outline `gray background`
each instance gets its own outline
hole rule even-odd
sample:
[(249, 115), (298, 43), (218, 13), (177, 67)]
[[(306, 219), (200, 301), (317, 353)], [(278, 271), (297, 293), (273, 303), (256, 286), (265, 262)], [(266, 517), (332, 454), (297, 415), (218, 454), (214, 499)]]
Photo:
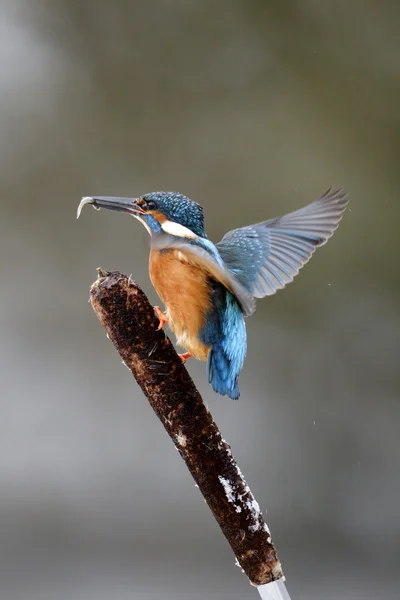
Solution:
[(266, 514), (285, 570), (293, 599), (333, 599), (398, 598), (399, 522), (399, 262), (400, 5), (398, 0), (162, 1), (3, 0), (0, 10), (1, 362), (0, 449), (0, 600), (97, 600), (223, 598), (255, 598), (179, 456), (102, 330), (86, 300), (97, 266), (130, 272), (156, 303), (147, 272), (148, 243), (144, 229), (129, 217), (86, 209), (78, 223), (74, 218), (81, 195), (135, 195), (159, 189), (179, 190), (204, 204), (209, 237), (217, 241), (228, 229), (262, 220), (304, 205), (335, 183), (349, 190), (352, 205), (334, 238), (314, 257), (291, 287), (259, 303), (256, 315), (248, 320), (249, 353), (241, 379), (242, 398), (236, 403), (213, 394), (206, 381), (204, 364), (189, 363), (189, 368)]

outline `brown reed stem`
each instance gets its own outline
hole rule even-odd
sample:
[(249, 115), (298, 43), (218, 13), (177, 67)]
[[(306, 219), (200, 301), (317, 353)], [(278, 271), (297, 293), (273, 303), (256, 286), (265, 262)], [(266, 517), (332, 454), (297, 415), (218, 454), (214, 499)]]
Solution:
[(241, 567), (253, 585), (262, 585), (283, 577), (280, 563), (267, 526), (263, 519), (258, 505), (233, 458), (230, 447), (225, 441), (189, 375), (169, 340), (162, 331), (157, 331), (158, 320), (150, 303), (140, 287), (120, 272), (108, 273), (98, 268), (99, 277), (91, 287), (90, 295), (92, 307), (127, 367), (129, 368), (176, 447), (187, 466), (228, 541)]

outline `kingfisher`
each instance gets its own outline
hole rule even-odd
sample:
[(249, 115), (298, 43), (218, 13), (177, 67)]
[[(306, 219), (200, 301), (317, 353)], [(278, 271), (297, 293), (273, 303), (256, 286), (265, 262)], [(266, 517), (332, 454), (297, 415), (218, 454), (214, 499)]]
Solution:
[(306, 206), (288, 214), (252, 225), (229, 231), (217, 245), (209, 240), (205, 232), (203, 207), (181, 193), (160, 191), (133, 198), (103, 196), (83, 197), (78, 208), (78, 219), (84, 205), (89, 204), (96, 209), (106, 209), (127, 213), (141, 222), (150, 235), (149, 275), (152, 283), (165, 308), (164, 312), (157, 306), (155, 311), (159, 319), (159, 330), (168, 322), (177, 339), (177, 343), (187, 351), (179, 356), (183, 362), (192, 357), (205, 361), (208, 380), (214, 391), (235, 400), (240, 396), (238, 380), (245, 359), (247, 346), (245, 319), (255, 311), (256, 299), (272, 295), (290, 283), (309, 260), (317, 247), (324, 245), (337, 228), (348, 202), (347, 194), (341, 189), (330, 188), (326, 193)]

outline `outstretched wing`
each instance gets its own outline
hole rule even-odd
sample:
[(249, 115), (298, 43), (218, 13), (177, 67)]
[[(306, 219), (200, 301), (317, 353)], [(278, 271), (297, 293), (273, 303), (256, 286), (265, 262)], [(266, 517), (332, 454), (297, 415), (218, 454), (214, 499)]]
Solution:
[(317, 247), (325, 244), (335, 231), (342, 217), (348, 201), (347, 194), (341, 189), (335, 191), (331, 188), (320, 198), (305, 207), (288, 214), (253, 225), (228, 232), (216, 246), (227, 268), (247, 291), (257, 298), (272, 295), (294, 279), (302, 266), (308, 262)]

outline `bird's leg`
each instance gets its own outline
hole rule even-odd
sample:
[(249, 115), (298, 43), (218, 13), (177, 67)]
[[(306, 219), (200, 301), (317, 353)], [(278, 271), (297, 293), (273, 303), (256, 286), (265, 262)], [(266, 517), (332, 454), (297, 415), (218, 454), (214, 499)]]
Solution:
[(182, 362), (182, 364), (186, 363), (187, 360), (191, 358), (192, 358), (192, 354), (190, 352), (186, 352), (182, 354), (178, 354), (178, 355)]
[(165, 315), (162, 311), (159, 306), (154, 306), (154, 310), (159, 320), (159, 324), (157, 328), (157, 330), (161, 330), (168, 321), (168, 320)]

